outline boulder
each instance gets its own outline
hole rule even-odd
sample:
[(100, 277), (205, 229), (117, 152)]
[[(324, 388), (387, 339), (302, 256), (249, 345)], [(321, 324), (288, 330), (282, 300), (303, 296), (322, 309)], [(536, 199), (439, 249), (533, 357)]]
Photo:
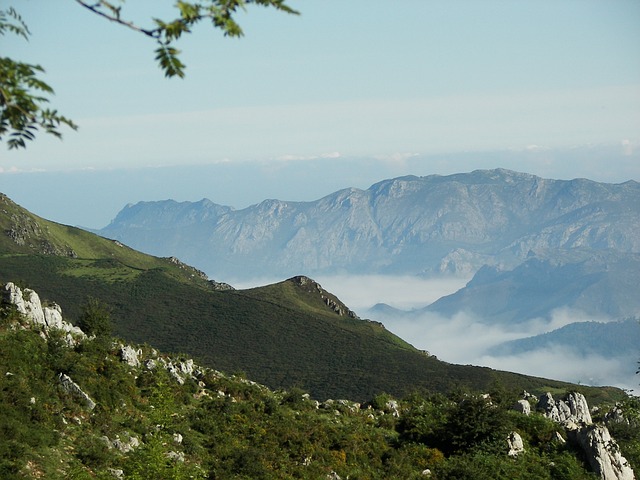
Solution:
[(516, 432), (512, 431), (507, 438), (507, 442), (509, 449), (508, 455), (511, 457), (516, 457), (525, 451), (522, 437)]
[(142, 353), (140, 349), (137, 350), (132, 347), (128, 345), (121, 345), (119, 353), (122, 361), (133, 367), (139, 367), (140, 365), (139, 355)]
[(89, 410), (93, 410), (96, 405), (94, 401), (68, 376), (66, 374), (60, 373), (58, 377), (63, 390), (82, 402)]
[(173, 461), (178, 462), (184, 462), (185, 460), (185, 456), (183, 452), (179, 452), (171, 451), (165, 454), (167, 458), (168, 458)]
[(531, 407), (529, 401), (524, 399), (520, 399), (513, 407), (513, 409), (528, 416), (531, 412)]

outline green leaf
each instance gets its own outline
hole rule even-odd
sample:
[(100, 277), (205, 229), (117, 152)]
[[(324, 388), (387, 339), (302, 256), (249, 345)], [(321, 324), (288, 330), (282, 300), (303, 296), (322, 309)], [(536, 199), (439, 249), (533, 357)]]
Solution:
[(177, 56), (180, 52), (175, 48), (160, 42), (160, 46), (155, 50), (156, 56), (155, 58), (164, 72), (166, 77), (170, 78), (176, 76), (183, 78), (185, 65), (179, 60)]

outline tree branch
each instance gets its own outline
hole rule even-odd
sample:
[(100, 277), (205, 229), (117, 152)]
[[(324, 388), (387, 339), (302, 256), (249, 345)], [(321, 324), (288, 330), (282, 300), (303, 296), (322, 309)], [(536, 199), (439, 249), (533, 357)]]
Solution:
[[(119, 17), (118, 10), (108, 4), (105, 4), (102, 0), (94, 4), (90, 4), (82, 0), (76, 0), (77, 3), (98, 15), (111, 21), (119, 24), (157, 40), (160, 36), (160, 29), (156, 28), (151, 30), (142, 28), (130, 21), (123, 20)], [(111, 15), (100, 9), (105, 6), (117, 14), (115, 15)]]

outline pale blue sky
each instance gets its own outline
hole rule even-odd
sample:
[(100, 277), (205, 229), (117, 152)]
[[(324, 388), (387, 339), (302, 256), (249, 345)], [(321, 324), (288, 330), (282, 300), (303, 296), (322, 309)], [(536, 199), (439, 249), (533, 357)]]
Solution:
[[(297, 17), (253, 7), (240, 20), (247, 36), (228, 40), (204, 25), (178, 44), (187, 65), (187, 79), (165, 79), (153, 60), (154, 44), (144, 37), (99, 18), (69, 0), (0, 0), (1, 7), (15, 6), (33, 31), (29, 42), (9, 37), (0, 38), (2, 53), (44, 66), (47, 80), (56, 89), (53, 106), (79, 123), (79, 132), (66, 131), (64, 141), (41, 137), (25, 151), (0, 150), (0, 190), (36, 213), (63, 223), (103, 227), (125, 203), (153, 199), (197, 200), (203, 197), (240, 208), (269, 197), (291, 200), (311, 200), (347, 186), (365, 187), (386, 177), (407, 174), (444, 174), (481, 168), (505, 167), (555, 178), (585, 177), (603, 181), (640, 180), (640, 5), (638, 0), (457, 0), (435, 1), (330, 0), (289, 2), (303, 14)], [(129, 0), (122, 11), (145, 21), (148, 10), (171, 2)]]

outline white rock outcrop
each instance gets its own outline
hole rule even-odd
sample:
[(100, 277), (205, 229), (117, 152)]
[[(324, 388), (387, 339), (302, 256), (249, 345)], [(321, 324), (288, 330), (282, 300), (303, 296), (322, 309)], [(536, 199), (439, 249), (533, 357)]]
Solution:
[(524, 447), (524, 443), (522, 437), (516, 432), (514, 431), (509, 434), (507, 438), (507, 442), (509, 449), (508, 455), (511, 457), (516, 457), (525, 451)]
[(537, 408), (546, 416), (552, 420), (562, 424), (567, 431), (569, 440), (583, 450), (586, 458), (592, 469), (599, 475), (602, 480), (635, 480), (635, 475), (627, 460), (622, 455), (618, 445), (612, 437), (605, 424), (593, 424), (589, 408), (586, 399), (582, 394), (573, 392), (567, 397), (566, 401), (560, 400), (555, 401), (549, 392), (540, 397)]
[(129, 345), (121, 345), (119, 350), (120, 358), (130, 366), (135, 367), (139, 367), (140, 365), (139, 355), (143, 354), (141, 349), (135, 349)]
[(583, 424), (588, 425), (592, 423), (592, 420), (587, 402), (585, 398), (581, 393), (573, 392), (568, 395), (567, 400), (555, 400), (550, 393), (546, 393), (540, 396), (537, 406), (537, 409), (542, 411), (544, 416), (558, 423), (564, 424), (571, 422), (578, 424)]
[(525, 399), (520, 399), (513, 407), (513, 409), (525, 415), (530, 415), (531, 411), (531, 407), (529, 401)]
[(13, 283), (9, 282), (2, 287), (2, 302), (14, 305), (17, 311), (22, 314), (35, 325), (43, 328), (46, 335), (51, 330), (59, 330), (66, 333), (66, 342), (70, 345), (75, 345), (77, 338), (86, 338), (84, 332), (79, 328), (63, 320), (62, 311), (61, 307), (54, 303), (47, 306), (43, 306), (39, 296), (36, 292), (30, 289), (26, 288), (22, 290)]
[(575, 441), (582, 449), (586, 454), (589, 463), (595, 472), (600, 475), (601, 480), (635, 480), (635, 475), (628, 462), (622, 455), (618, 446), (605, 425), (593, 425), (576, 430), (573, 435)]

